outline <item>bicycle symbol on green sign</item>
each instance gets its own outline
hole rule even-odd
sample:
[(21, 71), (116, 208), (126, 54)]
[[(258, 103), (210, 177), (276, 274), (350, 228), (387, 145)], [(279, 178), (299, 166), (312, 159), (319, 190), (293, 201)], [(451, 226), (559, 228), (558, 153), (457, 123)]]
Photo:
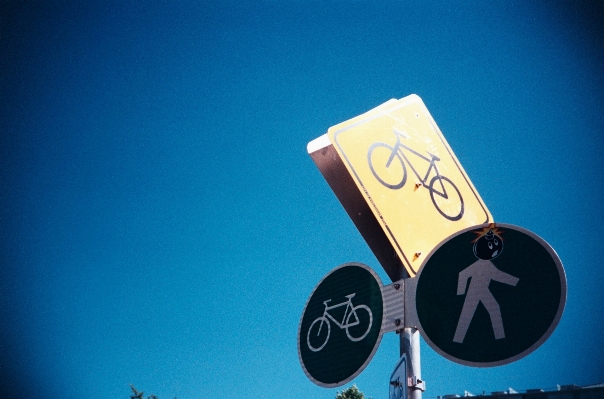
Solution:
[[(411, 168), (421, 185), (429, 190), (431, 199), (435, 207), (442, 216), (452, 221), (456, 221), (462, 218), (464, 211), (464, 203), (460, 192), (452, 181), (439, 173), (436, 162), (441, 160), (437, 156), (428, 152), (428, 157), (412, 149), (401, 142), (401, 138), (409, 137), (402, 131), (392, 128), (397, 140), (394, 146), (381, 142), (374, 143), (369, 148), (367, 157), (370, 169), (377, 180), (386, 187), (395, 190), (402, 188), (405, 184), (407, 179), (407, 171), (405, 163)], [(423, 178), (420, 175), (403, 150), (416, 156), (430, 164)], [(435, 174), (427, 185), (428, 179), (433, 169)]]
[[(357, 342), (366, 337), (370, 330), (373, 320), (373, 316), (371, 311), (368, 306), (364, 305), (353, 306), (351, 299), (357, 294), (353, 293), (354, 294), (346, 295), (347, 301), (331, 306), (327, 306), (331, 299), (324, 301), (325, 309), (323, 315), (314, 320), (310, 326), (307, 335), (307, 343), (310, 350), (314, 352), (320, 351), (327, 343), (329, 339), (331, 330), (329, 319), (335, 323), (341, 329), (345, 329), (348, 337), (352, 342)], [(359, 325), (366, 320), (368, 315), (368, 322), (366, 331), (363, 326), (364, 333), (357, 337), (353, 336), (348, 328)], [(328, 311), (343, 306), (347, 306), (341, 322), (334, 318)], [(312, 335), (314, 341), (314, 337), (320, 337), (324, 324), (326, 325), (327, 333), (324, 338), (318, 338), (318, 345), (311, 344), (311, 333), (316, 325), (318, 328), (316, 335)], [(367, 315), (357, 314), (361, 310), (367, 311)], [(361, 321), (359, 315), (363, 316)]]

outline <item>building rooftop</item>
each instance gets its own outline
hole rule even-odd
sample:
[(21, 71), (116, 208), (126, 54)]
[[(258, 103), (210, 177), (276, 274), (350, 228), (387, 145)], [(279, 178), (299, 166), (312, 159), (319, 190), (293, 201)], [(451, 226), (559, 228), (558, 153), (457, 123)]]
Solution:
[(437, 397), (437, 399), (453, 399), (463, 397), (488, 397), (494, 399), (604, 399), (604, 383), (585, 386), (579, 386), (574, 384), (568, 385), (557, 385), (556, 388), (547, 389), (537, 388), (527, 389), (523, 391), (517, 391), (512, 388), (502, 391), (496, 391), (489, 393), (483, 392), (478, 394), (474, 394), (468, 391), (464, 391), (463, 394), (449, 394)]

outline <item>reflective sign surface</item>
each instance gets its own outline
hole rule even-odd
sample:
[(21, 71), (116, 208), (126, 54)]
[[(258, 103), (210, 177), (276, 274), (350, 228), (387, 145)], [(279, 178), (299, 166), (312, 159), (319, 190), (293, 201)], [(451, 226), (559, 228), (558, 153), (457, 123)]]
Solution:
[(392, 100), (366, 113), (329, 129), (328, 136), (383, 229), (409, 274), (414, 277), (426, 255), (441, 241), (449, 235), (466, 227), (492, 221), (491, 215), (449, 146), (420, 98), (414, 95), (398, 100)]

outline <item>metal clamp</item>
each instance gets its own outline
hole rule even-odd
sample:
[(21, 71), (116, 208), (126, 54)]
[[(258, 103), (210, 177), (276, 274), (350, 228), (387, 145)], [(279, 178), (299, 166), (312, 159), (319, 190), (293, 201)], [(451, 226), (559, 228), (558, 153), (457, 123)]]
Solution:
[(422, 391), (422, 392), (425, 391), (425, 381), (421, 380), (422, 379), (415, 377), (417, 376), (411, 376), (413, 377), (408, 377), (408, 387), (414, 389), (418, 389)]

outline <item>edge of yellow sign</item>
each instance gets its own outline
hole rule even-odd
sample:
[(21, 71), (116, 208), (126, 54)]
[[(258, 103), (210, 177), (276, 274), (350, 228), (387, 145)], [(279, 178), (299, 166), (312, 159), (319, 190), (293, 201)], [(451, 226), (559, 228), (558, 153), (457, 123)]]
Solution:
[[(333, 147), (343, 160), (345, 155), (341, 153), (340, 148), (334, 144), (330, 138), (336, 132), (350, 127), (355, 124), (360, 123), (381, 113), (386, 113), (388, 109), (415, 103), (422, 106), (430, 120), (432, 126), (456, 164), (470, 187), (475, 194), (477, 199), (481, 204), (487, 217), (486, 222), (492, 222), (493, 218), (476, 189), (446, 140), (423, 102), (419, 96), (413, 94), (398, 100), (392, 99), (362, 114), (333, 126), (329, 128), (327, 133), (308, 143), (307, 150), (310, 155), (329, 146)], [(384, 221), (380, 221), (381, 216), (379, 211), (372, 203), (372, 201), (364, 190), (360, 182), (354, 178), (355, 174), (351, 167), (347, 162), (342, 162), (352, 177), (357, 188), (367, 202), (376, 219), (385, 230)], [(394, 250), (397, 254), (410, 277), (415, 276), (420, 266), (414, 267), (390, 234), (386, 234)], [(461, 226), (462, 229), (467, 226)]]

